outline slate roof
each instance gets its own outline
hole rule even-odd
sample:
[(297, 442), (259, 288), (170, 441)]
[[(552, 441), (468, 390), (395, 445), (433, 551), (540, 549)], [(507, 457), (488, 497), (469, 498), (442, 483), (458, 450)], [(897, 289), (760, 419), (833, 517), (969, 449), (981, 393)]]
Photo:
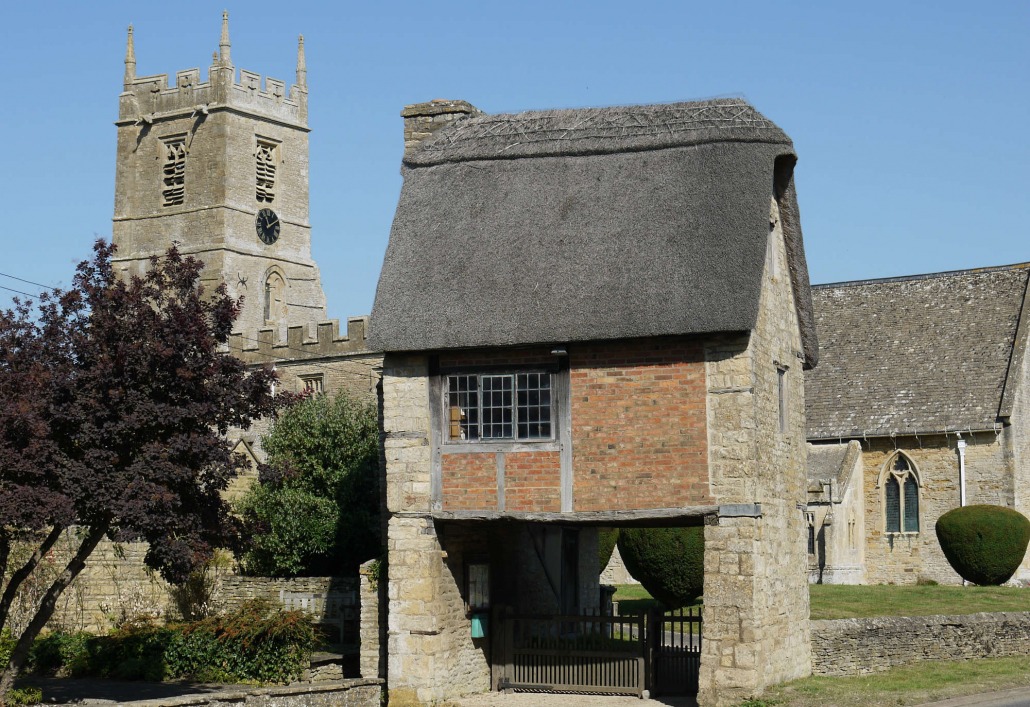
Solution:
[(818, 367), (805, 374), (808, 439), (853, 438), (996, 428), (1014, 390), (1006, 384), (1013, 356), (1021, 356), (1023, 345), (1016, 346), (1017, 330), (1026, 292), (1030, 263), (899, 278), (820, 285), (811, 288), (820, 350)]
[(807, 361), (811, 366), (817, 353), (811, 316), (807, 271), (793, 186), (794, 148), (785, 133), (743, 100), (724, 99), (668, 105), (530, 112), (513, 115), (484, 115), (455, 121), (405, 155), (404, 182), (373, 307), (369, 345), (384, 351), (431, 350), (750, 330), (755, 323), (768, 234), (769, 202), (776, 182)]

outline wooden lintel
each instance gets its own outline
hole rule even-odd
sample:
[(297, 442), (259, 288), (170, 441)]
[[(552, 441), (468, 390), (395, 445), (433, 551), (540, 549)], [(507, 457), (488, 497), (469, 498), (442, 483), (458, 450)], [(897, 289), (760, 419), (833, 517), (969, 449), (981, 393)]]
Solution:
[(656, 526), (701, 525), (706, 517), (718, 515), (719, 505), (676, 508), (567, 512), (467, 511), (435, 511), (431, 514), (434, 520), (443, 521), (495, 522), (520, 522), (558, 524), (604, 526)]

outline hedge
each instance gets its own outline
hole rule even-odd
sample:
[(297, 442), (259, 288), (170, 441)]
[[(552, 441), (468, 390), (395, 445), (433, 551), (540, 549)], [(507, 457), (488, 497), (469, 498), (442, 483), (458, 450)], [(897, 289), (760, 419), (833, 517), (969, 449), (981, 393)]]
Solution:
[(34, 645), (29, 668), (38, 674), (74, 677), (93, 677), (156, 681), (168, 679), (191, 679), (206, 682), (230, 682), (287, 683), (298, 679), (307, 665), (316, 640), (311, 618), (303, 612), (274, 609), (266, 602), (250, 601), (233, 613), (184, 624), (161, 626), (149, 622), (128, 623), (103, 637), (80, 632), (55, 632), (39, 639)]
[(954, 509), (940, 516), (935, 527), (939, 543), (947, 559), (955, 571), (966, 580), (978, 585), (1000, 585), (1009, 580), (1018, 568), (1025, 554), (1030, 538), (1030, 520), (1013, 509), (994, 505), (971, 505)]
[(702, 526), (690, 527), (658, 528), (622, 528), (619, 533), (618, 546), (625, 565), (629, 571), (653, 597), (670, 609), (688, 605), (700, 597), (703, 591), (704, 542), (704, 530)]

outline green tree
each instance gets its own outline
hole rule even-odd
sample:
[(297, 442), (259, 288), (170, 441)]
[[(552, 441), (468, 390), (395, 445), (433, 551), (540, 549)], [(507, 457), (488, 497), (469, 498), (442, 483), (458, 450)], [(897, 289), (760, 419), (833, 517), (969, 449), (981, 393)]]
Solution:
[(1000, 585), (1009, 580), (1018, 568), (1030, 542), (1030, 520), (1014, 509), (991, 505), (971, 505), (954, 509), (940, 516), (935, 526), (939, 543), (952, 568), (966, 580), (982, 586)]
[[(113, 246), (97, 240), (93, 258), (80, 264), (70, 290), (41, 296), (38, 308), (18, 301), (13, 309), (0, 312), (0, 529), (0, 629), (5, 624), (18, 591), (32, 577), (66, 529), (76, 526), (78, 543), (70, 560), (48, 585), (34, 615), (17, 640), (0, 679), (0, 703), (4, 699), (28, 657), (32, 642), (53, 614), (61, 594), (72, 583), (102, 539), (145, 540), (149, 547), (144, 561), (171, 582), (181, 582), (210, 557), (214, 548), (229, 544), (234, 529), (221, 493), (245, 461), (233, 453), (224, 435), (230, 426), (246, 428), (254, 418), (273, 412), (271, 389), (276, 374), (269, 368), (248, 373), (242, 362), (223, 351), (240, 305), (221, 287), (205, 294), (200, 285), (201, 262), (170, 249), (142, 277), (118, 278), (112, 266)], [(36, 543), (28, 559), (16, 561), (11, 549), (22, 540)]]
[(259, 469), (259, 480), (240, 501), (238, 509), (247, 529), (249, 547), (242, 560), (246, 573), (268, 576), (333, 575), (356, 570), (360, 563), (381, 554), (379, 510), (378, 418), (376, 406), (341, 393), (333, 397), (322, 395), (304, 398), (282, 411), (263, 442), (269, 461)]
[(652, 596), (670, 609), (685, 606), (700, 597), (703, 591), (704, 544), (704, 527), (691, 527), (647, 528), (622, 528), (619, 533), (618, 542), (620, 553), (628, 570)]
[(619, 536), (619, 528), (615, 527), (609, 528), (600, 528), (598, 532), (598, 553), (599, 573), (604, 571), (610, 561)]

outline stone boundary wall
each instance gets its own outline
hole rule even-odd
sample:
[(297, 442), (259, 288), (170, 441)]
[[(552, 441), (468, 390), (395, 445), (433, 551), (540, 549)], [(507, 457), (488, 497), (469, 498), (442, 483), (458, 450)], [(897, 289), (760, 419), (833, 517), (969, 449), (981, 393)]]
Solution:
[(119, 703), (135, 707), (194, 707), (232, 705), (245, 705), (249, 707), (380, 707), (383, 680), (362, 678), (345, 680), (330, 683), (247, 689), (229, 689), (223, 692), (211, 692), (178, 697), (143, 700)]
[(1030, 655), (1030, 612), (1001, 612), (951, 616), (879, 617), (856, 619), (820, 620), (811, 621), (812, 664), (814, 675), (839, 676), (871, 673), (910, 663), (931, 660), (953, 660)]
[(359, 582), (357, 577), (302, 577), (289, 579), (237, 576), (224, 576), (212, 596), (212, 604), (215, 612), (229, 612), (235, 610), (245, 601), (257, 598), (280, 604), (291, 610), (302, 610), (313, 616), (315, 622), (327, 630), (333, 631), (330, 639), (332, 643), (356, 646), (359, 641)]

